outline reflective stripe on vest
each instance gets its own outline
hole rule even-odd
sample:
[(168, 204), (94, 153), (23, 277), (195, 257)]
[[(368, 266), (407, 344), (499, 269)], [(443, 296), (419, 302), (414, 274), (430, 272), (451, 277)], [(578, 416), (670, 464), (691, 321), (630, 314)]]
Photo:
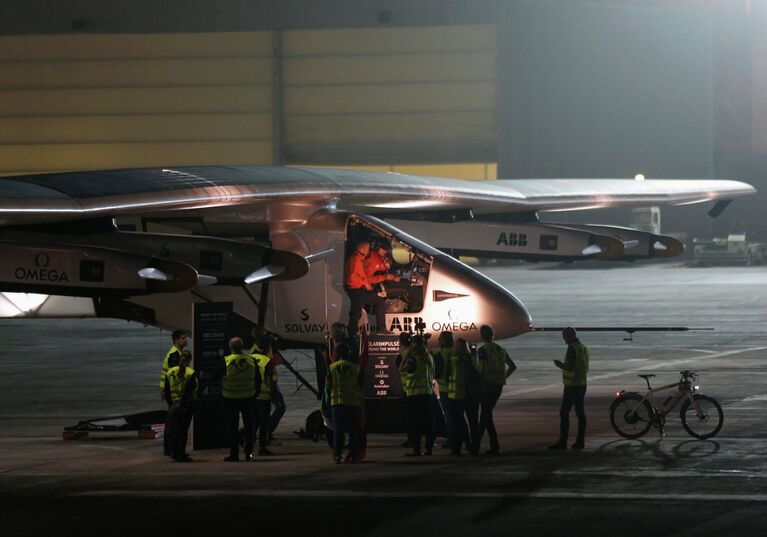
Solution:
[(180, 373), (180, 366), (176, 366), (169, 369), (166, 376), (170, 386), (170, 392), (171, 398), (174, 403), (180, 402), (189, 383), (193, 384), (189, 389), (193, 391), (190, 399), (196, 399), (196, 383), (197, 383), (194, 370), (190, 367), (186, 367), (183, 377)]
[(485, 342), (482, 346), (479, 354), (480, 358), (478, 362), (481, 380), (486, 383), (497, 385), (506, 385), (506, 375), (505, 362), (506, 352), (504, 348), (494, 342)]
[(255, 360), (258, 366), (261, 378), (261, 390), (256, 400), (267, 401), (271, 400), (271, 384), (266, 376), (266, 368), (270, 362), (270, 360), (267, 356), (260, 354), (251, 355)]
[(432, 382), (434, 375), (434, 365), (430, 355), (427, 353), (423, 355), (416, 355), (411, 358), (415, 361), (415, 372), (409, 374), (408, 385), (406, 392), (408, 396), (426, 395), (433, 394), (433, 389)]
[(222, 379), (223, 397), (233, 399), (243, 399), (255, 396), (255, 374), (257, 365), (255, 360), (252, 356), (244, 354), (233, 354), (225, 357), (226, 368), (226, 372)]
[[(164, 389), (166, 376), (169, 369), (178, 365), (178, 359), (181, 354), (181, 350), (174, 345), (173, 345), (166, 354), (164, 358), (162, 368), (160, 386)], [(171, 358), (170, 356), (176, 354), (178, 355)]]
[(346, 405), (361, 407), (362, 397), (362, 390), (359, 383), (360, 368), (358, 364), (345, 360), (338, 360), (330, 365), (330, 373), (332, 381), (331, 394), (331, 406)]
[(579, 339), (569, 345), (576, 351), (576, 363), (574, 371), (562, 370), (563, 385), (567, 386), (582, 386), (587, 385), (587, 375), (589, 368), (589, 353), (588, 349)]
[(440, 394), (447, 394), (449, 383), (447, 375), (447, 371), (450, 363), (451, 357), (454, 353), (452, 348), (445, 349), (441, 349), (434, 353), (435, 360), (434, 361), (436, 367), (436, 355), (441, 355), (443, 363), (442, 375), (436, 378), (439, 386)]
[(448, 384), (448, 395), (449, 399), (459, 400), (466, 398), (466, 386), (467, 374), (466, 365), (463, 360), (459, 358), (456, 354), (452, 354), (450, 358), (451, 369)]

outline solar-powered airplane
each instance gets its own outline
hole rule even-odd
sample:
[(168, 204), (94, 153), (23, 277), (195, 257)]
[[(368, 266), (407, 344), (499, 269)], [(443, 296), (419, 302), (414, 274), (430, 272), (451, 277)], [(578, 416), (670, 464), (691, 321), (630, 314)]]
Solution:
[(481, 324), (493, 324), (500, 339), (530, 332), (533, 320), (523, 304), (510, 292), (452, 256), (467, 255), (535, 260), (635, 259), (676, 256), (684, 246), (674, 238), (631, 229), (606, 226), (541, 223), (537, 214), (543, 212), (609, 207), (676, 205), (718, 201), (712, 212), (719, 213), (730, 200), (756, 192), (743, 182), (716, 180), (517, 180), (461, 181), (408, 175), (318, 168), (251, 167), (180, 167), (76, 172), (7, 177), (0, 180), (0, 317), (115, 317), (166, 328), (191, 328), (193, 302), (233, 302), (234, 313), (253, 323), (259, 323), (294, 347), (316, 347), (332, 322), (347, 322), (349, 301), (344, 289), (344, 264), (355, 240), (380, 237), (393, 244), (402, 295), (390, 298), (384, 328), (390, 332), (411, 331), (422, 321), (428, 331), (452, 330), (458, 336), (476, 341)]

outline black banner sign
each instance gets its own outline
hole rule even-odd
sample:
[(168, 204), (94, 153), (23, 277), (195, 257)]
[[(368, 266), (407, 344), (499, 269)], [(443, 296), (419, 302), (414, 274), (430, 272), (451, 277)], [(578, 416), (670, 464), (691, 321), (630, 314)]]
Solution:
[(398, 338), (388, 336), (371, 336), (368, 340), (368, 360), (366, 372), (365, 397), (369, 399), (397, 398), (404, 396), (396, 361), (399, 351), (399, 345)]
[(399, 343), (397, 337), (387, 336), (371, 336), (368, 340), (368, 360), (365, 375), (365, 406), (367, 430), (372, 433), (388, 433), (403, 432), (407, 430), (407, 420), (405, 404), (405, 398), (396, 361), (399, 353)]
[(195, 407), (193, 443), (195, 450), (227, 447), (227, 436), (222, 404), (221, 364), (225, 355), (228, 354), (228, 344), (233, 318), (233, 306), (230, 301), (220, 303), (195, 303), (193, 325), (194, 359), (194, 368), (198, 375), (200, 384), (200, 396)]

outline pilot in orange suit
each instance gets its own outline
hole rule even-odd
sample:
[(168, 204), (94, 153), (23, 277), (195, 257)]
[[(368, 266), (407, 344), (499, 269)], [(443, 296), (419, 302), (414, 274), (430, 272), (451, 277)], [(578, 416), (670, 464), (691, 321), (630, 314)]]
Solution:
[(392, 262), (389, 256), (390, 246), (384, 239), (376, 239), (371, 245), (371, 250), (364, 262), (364, 266), (367, 279), (371, 284), (375, 286), (387, 281), (398, 281), (401, 279), (394, 274), (388, 273), (392, 266)]
[(385, 313), (386, 305), (384, 299), (374, 291), (373, 283), (369, 281), (365, 269), (365, 260), (370, 252), (370, 243), (366, 240), (357, 242), (354, 253), (347, 260), (345, 274), (345, 287), (351, 301), (348, 326), (350, 335), (356, 333), (362, 309), (366, 305), (373, 305), (375, 312), (377, 329), (378, 333), (386, 332), (385, 321)]

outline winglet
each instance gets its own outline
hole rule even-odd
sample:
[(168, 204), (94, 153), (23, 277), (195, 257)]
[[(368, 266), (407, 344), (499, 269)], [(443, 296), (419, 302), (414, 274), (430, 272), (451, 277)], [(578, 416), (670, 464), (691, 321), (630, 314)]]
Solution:
[(732, 201), (732, 199), (723, 199), (718, 201), (709, 211), (708, 214), (711, 218), (716, 218), (722, 214)]

